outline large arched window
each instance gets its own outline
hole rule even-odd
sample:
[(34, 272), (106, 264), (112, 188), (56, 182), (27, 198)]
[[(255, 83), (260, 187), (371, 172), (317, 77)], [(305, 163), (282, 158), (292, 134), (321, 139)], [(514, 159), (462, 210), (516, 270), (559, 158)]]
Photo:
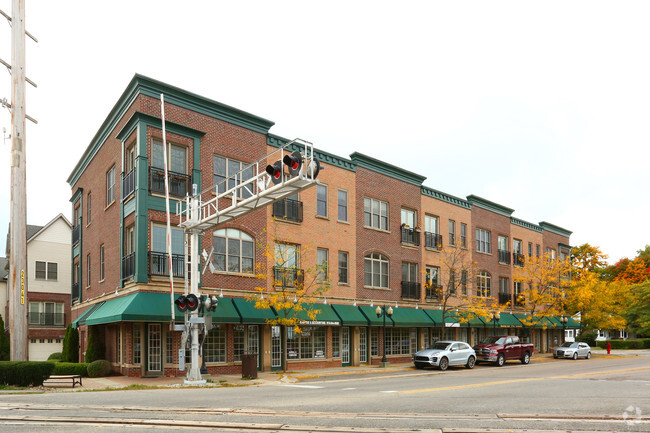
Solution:
[(372, 253), (365, 256), (365, 281), (364, 285), (370, 287), (389, 288), (389, 263), (388, 258), (381, 254), (377, 253)]
[(480, 271), (477, 276), (477, 296), (482, 297), (491, 297), (491, 274), (485, 271)]
[(213, 264), (217, 272), (242, 273), (254, 273), (254, 240), (251, 236), (240, 230), (228, 228), (230, 229), (223, 229), (215, 230), (214, 235), (214, 243)]

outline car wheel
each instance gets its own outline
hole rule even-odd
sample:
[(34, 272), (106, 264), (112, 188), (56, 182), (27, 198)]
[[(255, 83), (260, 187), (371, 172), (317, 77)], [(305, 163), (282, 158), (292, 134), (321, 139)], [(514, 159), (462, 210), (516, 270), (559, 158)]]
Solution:
[(577, 360), (578, 359), (578, 355), (576, 351), (573, 355), (573, 360)]
[(505, 363), (505, 358), (503, 354), (499, 354), (501, 355), (498, 355), (496, 363), (497, 366), (502, 367)]
[(524, 364), (529, 364), (530, 360), (530, 354), (527, 352), (526, 351), (524, 355), (521, 359), (521, 363)]
[(476, 362), (475, 358), (472, 356), (470, 356), (466, 364), (466, 368), (471, 369), (475, 366)]
[(445, 357), (444, 357), (440, 360), (439, 364), (439, 368), (442, 372), (443, 371), (447, 370), (448, 366), (448, 359)]
[(588, 352), (586, 358), (586, 359), (590, 359), (591, 357), (591, 352)]

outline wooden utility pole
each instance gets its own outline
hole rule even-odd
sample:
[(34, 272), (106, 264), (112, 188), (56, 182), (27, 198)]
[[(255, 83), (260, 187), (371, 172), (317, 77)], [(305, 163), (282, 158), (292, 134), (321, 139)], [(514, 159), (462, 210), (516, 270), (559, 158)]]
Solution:
[(25, 116), (25, 0), (12, 0), (12, 112), (11, 153), (10, 159), (11, 171), (10, 235), (9, 297), (10, 301), (9, 318), (11, 337), (11, 361), (28, 360), (27, 341), (27, 283), (26, 212)]

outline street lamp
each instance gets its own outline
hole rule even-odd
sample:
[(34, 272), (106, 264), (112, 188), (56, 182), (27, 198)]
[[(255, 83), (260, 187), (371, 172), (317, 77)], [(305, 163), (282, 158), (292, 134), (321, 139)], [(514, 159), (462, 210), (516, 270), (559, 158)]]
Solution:
[(500, 312), (498, 311), (492, 313), (492, 320), (494, 329), (494, 333), (496, 336), (496, 331), (497, 323), (499, 322), (500, 318)]
[(563, 329), (562, 342), (565, 342), (565, 338), (566, 334), (565, 329), (568, 322), (568, 317), (564, 315), (562, 315), (559, 320), (560, 320)]
[(386, 317), (390, 318), (393, 314), (393, 309), (389, 306), (387, 309), (385, 305), (383, 307), (377, 306), (375, 311), (378, 318), (383, 316), (383, 350), (382, 363), (387, 363), (386, 352)]

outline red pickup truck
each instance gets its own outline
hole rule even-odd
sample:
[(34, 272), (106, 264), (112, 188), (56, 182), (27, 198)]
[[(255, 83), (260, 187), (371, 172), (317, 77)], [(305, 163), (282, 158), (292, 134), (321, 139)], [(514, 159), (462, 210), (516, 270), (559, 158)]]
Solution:
[(534, 352), (534, 344), (521, 344), (518, 336), (492, 336), (483, 340), (483, 342), (474, 346), (477, 357), (476, 361), (477, 365), (481, 361), (494, 363), (498, 366), (503, 366), (507, 360), (519, 360), (524, 364), (528, 364)]

